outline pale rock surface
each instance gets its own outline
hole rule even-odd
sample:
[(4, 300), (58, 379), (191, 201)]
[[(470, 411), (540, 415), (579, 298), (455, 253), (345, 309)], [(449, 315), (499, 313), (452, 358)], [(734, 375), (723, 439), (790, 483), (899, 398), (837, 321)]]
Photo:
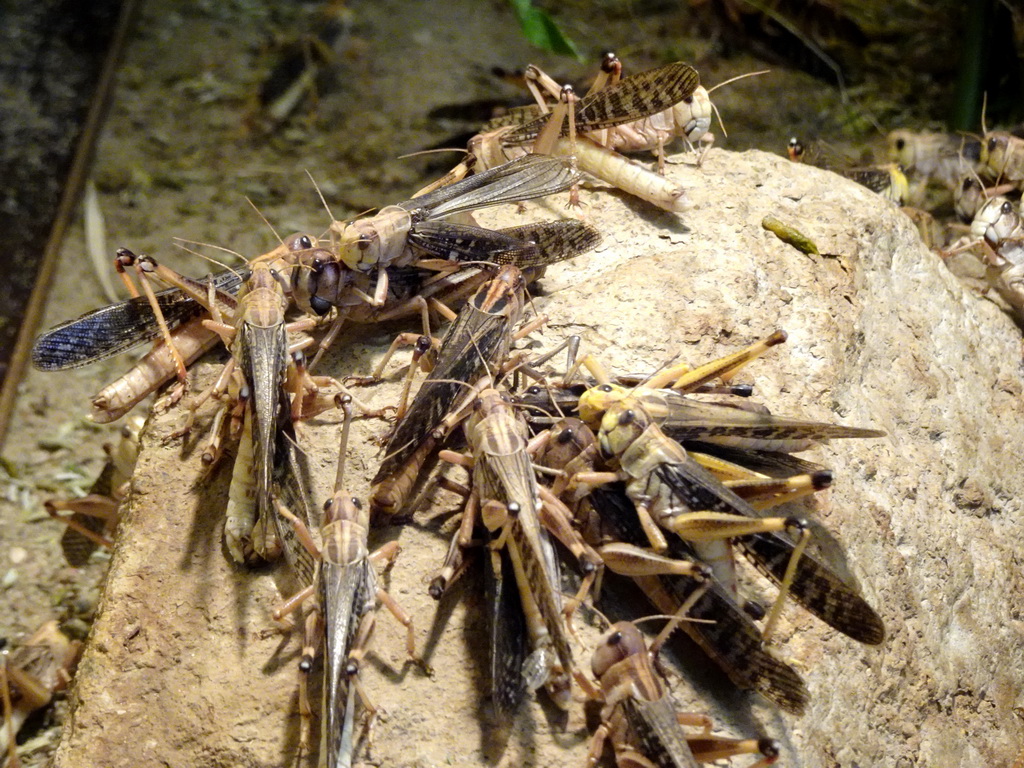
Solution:
[[(885, 621), (888, 637), (881, 647), (864, 647), (836, 633), (797, 607), (787, 607), (775, 651), (803, 672), (813, 700), (804, 718), (785, 715), (753, 694), (737, 694), (697, 651), (683, 660), (683, 677), (672, 682), (681, 708), (711, 713), (723, 734), (774, 736), (785, 745), (780, 766), (1010, 766), (1022, 744), (1022, 727), (1015, 715), (1022, 675), (1021, 499), (1024, 489), (1018, 446), (1024, 412), (1020, 330), (1000, 310), (961, 285), (919, 241), (912, 225), (897, 208), (839, 176), (755, 151), (738, 154), (712, 149), (702, 168), (669, 166), (697, 207), (678, 217), (602, 189), (583, 190), (581, 216), (599, 227), (606, 238), (596, 252), (550, 269), (534, 306), (551, 320), (533, 344), (544, 350), (574, 332), (615, 371), (646, 371), (676, 355), (695, 365), (784, 328), (790, 339), (741, 375), (775, 413), (887, 430), (883, 439), (837, 442), (804, 455), (835, 468), (836, 484), (810, 507), (845, 549), (847, 567)], [(73, 711), (56, 764), (60, 768), (155, 765), (277, 766), (294, 762), (297, 735), (296, 696), (297, 639), (268, 634), (277, 593), (272, 573), (245, 573), (228, 563), (221, 542), (229, 463), (203, 481), (195, 444), (160, 443), (182, 416), (178, 411), (155, 420), (148, 432), (100, 614), (77, 679)], [(481, 693), (486, 675), (481, 597), (469, 578), (436, 610), (424, 583), (443, 555), (450, 526), (430, 517), (458, 506), (448, 494), (411, 524), (375, 532), (373, 545), (397, 537), (404, 549), (385, 584), (417, 622), (417, 643), (436, 672), (429, 678), (405, 661), (401, 629), (383, 613), (363, 675), (366, 690), (383, 712), (375, 731), (373, 760), (387, 766), (502, 765), (582, 765), (590, 731), (579, 706), (564, 720), (548, 705), (526, 707), (503, 751), (493, 741)], [(331, 413), (301, 429), (322, 502), (333, 480), (338, 418)], [(350, 331), (330, 372), (365, 373), (386, 345), (393, 328)], [(353, 492), (365, 495), (378, 458), (367, 438), (382, 431), (379, 421), (362, 421), (351, 447), (348, 472)], [(760, 227), (770, 214), (813, 238), (825, 256), (804, 255)], [(582, 643), (574, 649), (585, 670), (599, 630), (577, 618)], [(522, 223), (524, 214), (508, 208), (478, 215), (485, 227)], [(563, 215), (564, 197), (525, 207), (530, 220)], [(399, 385), (396, 380), (364, 393), (374, 406), (392, 402)], [(756, 575), (749, 581), (765, 595), (773, 594)]]

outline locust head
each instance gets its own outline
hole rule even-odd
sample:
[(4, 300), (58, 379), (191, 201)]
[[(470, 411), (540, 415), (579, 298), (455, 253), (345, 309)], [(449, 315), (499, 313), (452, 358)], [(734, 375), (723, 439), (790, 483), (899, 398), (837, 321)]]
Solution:
[(603, 636), (594, 652), (591, 663), (593, 675), (599, 680), (615, 665), (631, 656), (644, 653), (646, 648), (642, 635), (635, 625), (629, 622), (618, 622), (611, 627), (608, 633)]
[(602, 456), (607, 459), (621, 457), (644, 432), (651, 423), (650, 417), (636, 401), (631, 397), (611, 405), (603, 416), (598, 438)]
[(592, 446), (596, 445), (596, 438), (590, 428), (585, 425), (581, 420), (574, 418), (565, 418), (551, 427), (551, 435), (539, 460), (542, 465), (554, 468), (563, 468), (589, 448), (593, 450)]
[(702, 86), (697, 86), (693, 93), (676, 104), (672, 108), (674, 124), (682, 131), (682, 135), (690, 142), (696, 144), (707, 133), (710, 128), (712, 117), (712, 104), (708, 91)]
[(610, 406), (626, 397), (629, 393), (628, 389), (615, 384), (605, 383), (589, 389), (580, 396), (578, 407), (581, 420), (594, 430), (601, 425), (602, 415), (608, 410)]
[(971, 232), (973, 237), (984, 237), (987, 242), (994, 247), (998, 247), (1003, 241), (1021, 234), (1021, 218), (1011, 202), (1006, 197), (998, 196), (987, 201), (976, 214), (971, 226)]
[(375, 216), (355, 220), (349, 223), (335, 222), (331, 224), (331, 240), (338, 260), (351, 270), (367, 272), (381, 265), (386, 266), (396, 261), (406, 249), (408, 235), (413, 222), (409, 211), (399, 206), (386, 206)]
[(1001, 175), (1006, 168), (1009, 159), (1011, 138), (1010, 134), (1002, 132), (993, 132), (988, 134), (982, 143), (980, 153), (980, 161), (994, 174)]

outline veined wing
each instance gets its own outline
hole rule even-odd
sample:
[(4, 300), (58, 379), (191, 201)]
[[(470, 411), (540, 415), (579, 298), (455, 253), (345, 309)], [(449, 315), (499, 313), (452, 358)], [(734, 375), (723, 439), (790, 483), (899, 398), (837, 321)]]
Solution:
[[(844, 581), (828, 567), (805, 552), (799, 560), (795, 577), (789, 592), (806, 609), (837, 630), (862, 643), (877, 645), (885, 640), (885, 631), (880, 617), (858, 592)], [(736, 539), (735, 543), (762, 573), (776, 583), (781, 583), (794, 548), (794, 544), (778, 534), (757, 534)]]
[[(624, 78), (616, 84), (591, 94), (577, 102), (574, 119), (576, 130), (583, 133), (609, 128), (642, 119), (663, 111), (691, 96), (700, 83), (698, 73), (688, 64), (677, 62)], [(545, 115), (502, 136), (502, 143), (509, 146), (529, 142), (538, 136), (549, 118)], [(562, 126), (561, 136), (568, 135), (568, 124)]]
[[(72, 369), (105, 359), (160, 336), (160, 330), (151, 306), (145, 297), (136, 297), (89, 312), (76, 319), (61, 324), (49, 330), (37, 339), (32, 351), (32, 360), (37, 369), (47, 371)], [(173, 328), (202, 311), (202, 307), (177, 288), (156, 292), (157, 301), (169, 328)], [(235, 272), (224, 272), (212, 277), (213, 283), (218, 290), (231, 295), (237, 293), (243, 276)]]
[(572, 169), (569, 159), (538, 155), (527, 155), (418, 197), (398, 204), (411, 213), (416, 222), (505, 203), (517, 202), (558, 193), (567, 189), (579, 180), (580, 174)]

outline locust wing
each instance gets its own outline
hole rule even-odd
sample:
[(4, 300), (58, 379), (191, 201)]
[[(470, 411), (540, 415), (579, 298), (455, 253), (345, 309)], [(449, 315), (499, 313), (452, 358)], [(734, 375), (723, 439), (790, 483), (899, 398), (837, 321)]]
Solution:
[[(624, 78), (617, 83), (587, 96), (577, 102), (574, 119), (576, 130), (583, 133), (609, 128), (642, 119), (663, 111), (691, 96), (700, 83), (698, 73), (688, 64), (676, 62), (671, 64)], [(502, 143), (508, 146), (523, 144), (536, 138), (547, 122), (549, 116), (545, 115), (523, 125), (502, 137)], [(568, 126), (563, 124), (561, 136), (568, 135)]]
[[(146, 297), (135, 297), (115, 304), (93, 310), (77, 318), (52, 328), (37, 339), (32, 351), (32, 362), (37, 369), (47, 371), (72, 369), (103, 360), (160, 336), (158, 321)], [(179, 289), (173, 288), (156, 292), (156, 299), (169, 328), (173, 328), (202, 312), (202, 306)], [(224, 272), (211, 278), (215, 288), (223, 293), (233, 295), (238, 291), (243, 276), (235, 272)]]

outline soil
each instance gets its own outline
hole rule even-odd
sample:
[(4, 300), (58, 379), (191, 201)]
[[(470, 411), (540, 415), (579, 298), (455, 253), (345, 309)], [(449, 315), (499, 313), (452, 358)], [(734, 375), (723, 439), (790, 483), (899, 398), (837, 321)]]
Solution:
[[(316, 6), (243, 0), (181, 4), (158, 0), (146, 4), (119, 74), (119, 86), (92, 172), (105, 219), (109, 250), (122, 246), (160, 258), (186, 274), (200, 275), (219, 268), (186, 254), (179, 244), (210, 243), (203, 252), (230, 261), (222, 249), (249, 256), (266, 252), (283, 236), (295, 231), (323, 232), (332, 217), (340, 219), (406, 197), (429, 178), (424, 158), (400, 159), (396, 156), (438, 144), (470, 124), (427, 117), (435, 107), (519, 93), (492, 77), (491, 68), (537, 63), (559, 78), (585, 78), (601, 48), (613, 48), (634, 72), (673, 57), (694, 62), (707, 85), (765, 65), (745, 54), (722, 59), (716, 41), (687, 36), (688, 12), (672, 4), (623, 11), (618, 4), (596, 4), (590, 13), (571, 5), (557, 18), (590, 60), (582, 63), (537, 53), (519, 33), (506, 3), (459, 0), (443, 4), (390, 1), (350, 5), (351, 27), (336, 44), (316, 98), (270, 130), (259, 126), (257, 96), (283, 44), (316, 27)], [(86, 418), (90, 396), (131, 363), (125, 356), (64, 374), (30, 372), (23, 382), (3, 454), (3, 494), (0, 509), (0, 636), (16, 645), (47, 619), (60, 618), (66, 631), (84, 639), (94, 613), (108, 556), (99, 552), (84, 569), (67, 566), (57, 544), (62, 528), (48, 519), (41, 503), (49, 497), (79, 495), (86, 491), (106, 460), (101, 446), (118, 438), (118, 425), (98, 426)], [(771, 75), (742, 81), (714, 94), (730, 134), (715, 145), (782, 152), (790, 134), (848, 136), (855, 108), (835, 89), (802, 73), (775, 68)], [(81, 226), (69, 234), (43, 323), (45, 328), (108, 302), (86, 257)], [(26, 727), (20, 754), (26, 766), (45, 765), (58, 740), (63, 701)], [(369, 331), (359, 342), (376, 348), (386, 346), (391, 329)], [(882, 136), (874, 132), (858, 144), (878, 145)], [(442, 165), (455, 165), (454, 153)]]

